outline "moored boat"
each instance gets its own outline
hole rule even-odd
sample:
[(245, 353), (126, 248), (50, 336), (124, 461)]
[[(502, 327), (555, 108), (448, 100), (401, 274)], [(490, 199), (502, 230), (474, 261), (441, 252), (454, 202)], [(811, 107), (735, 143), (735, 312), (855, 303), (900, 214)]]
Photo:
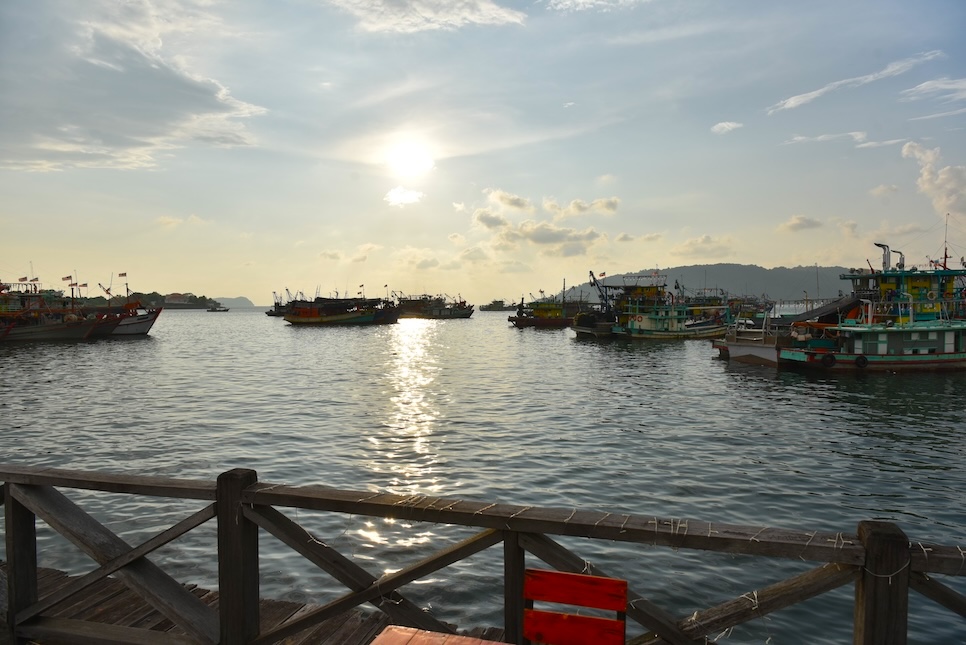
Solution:
[(444, 319), (466, 319), (471, 317), (474, 311), (474, 305), (469, 304), (461, 298), (451, 299), (445, 296), (439, 295), (433, 296), (426, 294), (414, 296), (406, 296), (402, 294), (396, 294), (396, 305), (399, 310), (399, 318)]
[(583, 311), (591, 309), (589, 303), (579, 298), (567, 300), (566, 295), (566, 283), (559, 296), (542, 297), (525, 304), (523, 297), (517, 307), (516, 315), (508, 317), (508, 321), (515, 327), (519, 328), (556, 329), (564, 329), (569, 327), (573, 324), (574, 316)]
[[(574, 329), (578, 336), (609, 337), (649, 340), (702, 339), (718, 338), (724, 335), (731, 320), (731, 309), (723, 295), (693, 297), (685, 295), (677, 283), (678, 295), (667, 289), (667, 276), (654, 272), (649, 275), (623, 276), (623, 285), (603, 285), (590, 271), (590, 282), (598, 291), (600, 298), (598, 309), (602, 315), (591, 320), (587, 317), (580, 317)], [(608, 334), (604, 323), (611, 323)]]
[(840, 277), (853, 283), (853, 295), (861, 304), (835, 324), (819, 326), (793, 325), (790, 345), (778, 348), (779, 367), (803, 367), (822, 370), (889, 371), (959, 369), (966, 367), (966, 269), (948, 269), (945, 257), (942, 262), (931, 261), (928, 267), (905, 267), (904, 257), (893, 267), (891, 260), (891, 251), (887, 245), (876, 243), (883, 251), (882, 271), (858, 269)]
[(518, 307), (514, 303), (503, 300), (494, 300), (489, 303), (480, 306), (480, 311), (512, 311)]
[(326, 298), (318, 297), (313, 301), (294, 301), (289, 304), (289, 311), (284, 316), (284, 320), (294, 325), (371, 325), (397, 323), (400, 311), (389, 301), (378, 298)]

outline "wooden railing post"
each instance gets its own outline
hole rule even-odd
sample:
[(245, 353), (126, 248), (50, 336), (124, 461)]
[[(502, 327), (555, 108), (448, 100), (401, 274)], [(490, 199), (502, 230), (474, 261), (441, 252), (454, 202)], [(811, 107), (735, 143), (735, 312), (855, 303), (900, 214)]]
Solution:
[(243, 514), (240, 499), (244, 489), (257, 482), (257, 472), (249, 469), (234, 469), (218, 475), (216, 491), (218, 530), (218, 562), (220, 631), (220, 645), (233, 645), (246, 643), (259, 634), (259, 586), (257, 525), (246, 519)]
[(856, 590), (854, 614), (854, 645), (904, 645), (907, 641), (909, 571), (910, 557), (908, 538), (900, 528), (892, 523), (876, 521), (861, 521), (858, 526), (857, 534), (865, 548), (866, 556), (864, 567), (856, 583)]
[(17, 622), (15, 614), (36, 602), (38, 598), (37, 575), (36, 516), (13, 496), (18, 485), (7, 483), (4, 488), (5, 530), (5, 543), (7, 563), (7, 614), (6, 619), (9, 630), (11, 642), (27, 642), (17, 640), (16, 635)]
[(504, 580), (505, 584), (504, 597), (504, 642), (519, 644), (523, 642), (523, 586), (525, 571), (525, 551), (520, 545), (518, 533), (513, 531), (504, 531)]

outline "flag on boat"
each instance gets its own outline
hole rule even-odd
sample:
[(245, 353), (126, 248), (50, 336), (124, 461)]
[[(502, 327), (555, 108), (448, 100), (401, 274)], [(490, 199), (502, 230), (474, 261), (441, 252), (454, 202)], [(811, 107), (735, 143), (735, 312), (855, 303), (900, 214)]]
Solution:
[(82, 284), (79, 284), (78, 287), (83, 288), (87, 288), (88, 286), (87, 282)]
[(62, 277), (62, 281), (69, 281), (73, 278), (70, 276), (65, 276), (67, 277)]
[(24, 276), (26, 277), (23, 277), (19, 278), (19, 282), (26, 282), (28, 281), (28, 277)]
[(123, 272), (118, 274), (118, 277), (125, 277), (127, 276), (126, 272)]
[(38, 282), (39, 280), (39, 278), (35, 278), (37, 277), (30, 279), (29, 282)]
[(76, 287), (79, 285), (75, 282), (70, 282), (68, 286), (71, 287)]
[(602, 278), (606, 277), (606, 273), (605, 272), (601, 272), (599, 275), (600, 278)]
[(364, 284), (360, 284), (359, 287), (359, 288), (363, 288), (364, 286)]

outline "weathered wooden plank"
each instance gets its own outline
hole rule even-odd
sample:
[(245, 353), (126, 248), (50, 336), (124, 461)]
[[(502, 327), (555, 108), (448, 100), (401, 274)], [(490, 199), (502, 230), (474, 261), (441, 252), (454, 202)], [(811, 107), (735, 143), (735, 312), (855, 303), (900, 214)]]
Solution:
[(856, 592), (854, 610), (854, 645), (904, 645), (907, 641), (909, 569), (910, 562), (909, 541), (905, 534), (894, 524), (880, 521), (863, 521), (858, 524), (858, 535), (866, 550), (867, 558), (861, 574), (856, 583)]
[[(698, 612), (678, 622), (679, 629), (694, 639), (718, 633), (730, 627), (752, 620), (840, 587), (855, 580), (859, 574), (858, 567), (836, 564), (828, 564), (764, 588), (746, 593), (739, 597), (706, 610)], [(629, 640), (628, 645), (655, 645), (666, 642), (655, 634), (645, 634)]]
[(11, 483), (29, 485), (51, 486), (100, 491), (186, 499), (215, 500), (216, 482), (205, 480), (195, 480), (112, 473), (97, 471), (82, 471), (25, 466), (17, 464), (0, 464), (0, 480)]
[[(315, 565), (328, 573), (350, 590), (361, 591), (377, 581), (376, 577), (331, 547), (315, 538), (302, 527), (274, 508), (268, 507), (245, 507), (244, 512), (249, 519), (282, 541)], [(395, 623), (408, 625), (434, 631), (445, 631), (447, 626), (395, 591), (371, 601), (373, 605), (390, 615)]]
[[(332, 617), (299, 633), (286, 637), (282, 642), (286, 645), (317, 645), (328, 642), (329, 636), (336, 631), (349, 619), (352, 612), (350, 611)], [(313, 605), (305, 605), (292, 615), (286, 622), (292, 623), (311, 613), (318, 608)]]
[(14, 496), (13, 486), (7, 484), (4, 489), (5, 539), (5, 555), (10, 561), (7, 566), (7, 592), (6, 599), (8, 620), (12, 629), (17, 630), (16, 614), (37, 601), (38, 594), (37, 571), (36, 521), (34, 513)]
[(588, 510), (524, 506), (422, 496), (407, 496), (332, 489), (318, 486), (297, 487), (288, 485), (259, 483), (245, 491), (242, 499), (247, 503), (337, 512), (534, 533), (575, 536), (682, 548), (853, 564), (864, 563), (864, 550), (855, 536), (838, 533), (805, 532), (779, 528), (742, 526), (674, 518), (663, 518)]
[(87, 588), (92, 584), (177, 538), (215, 516), (215, 505), (212, 504), (122, 555), (107, 562), (96, 569), (76, 579), (18, 613), (18, 620), (26, 620), (45, 611), (52, 606), (73, 595)]
[[(126, 542), (92, 518), (59, 492), (49, 487), (13, 485), (14, 496), (28, 507), (39, 517), (99, 563), (103, 564), (128, 552), (132, 548)], [(208, 607), (186, 592), (182, 586), (146, 558), (140, 558), (114, 574), (154, 606), (189, 632), (205, 641), (216, 642), (218, 638), (218, 618)]]
[(497, 531), (485, 531), (441, 551), (411, 566), (379, 578), (376, 583), (364, 590), (351, 593), (320, 607), (295, 621), (291, 621), (275, 629), (263, 633), (250, 645), (266, 645), (321, 621), (395, 590), (400, 587), (474, 554), (502, 541), (502, 535)]
[(255, 470), (245, 469), (234, 469), (221, 474), (217, 481), (218, 519), (218, 576), (221, 595), (219, 606), (221, 645), (242, 645), (259, 633), (259, 610), (258, 531), (256, 525), (245, 518), (240, 501), (242, 491), (257, 481)]
[[(689, 645), (695, 641), (677, 627), (677, 620), (672, 614), (640, 595), (629, 589), (626, 615), (673, 645)], [(521, 546), (557, 570), (579, 573), (583, 572), (606, 577), (615, 577), (570, 551), (547, 536), (525, 533), (520, 535)]]
[(918, 542), (911, 542), (909, 548), (911, 559), (911, 570), (917, 572), (943, 574), (957, 576), (966, 576), (966, 550), (959, 546), (947, 546)]
[(919, 593), (928, 598), (965, 618), (966, 618), (966, 596), (947, 586), (921, 573), (913, 572), (910, 576), (910, 587)]
[(41, 617), (33, 619), (20, 627), (19, 632), (21, 636), (34, 639), (47, 645), (100, 645), (113, 643), (135, 645), (193, 645), (197, 643), (196, 639), (181, 637), (166, 633), (135, 629), (127, 627), (52, 617)]
[(504, 550), (504, 630), (510, 642), (515, 643), (521, 642), (523, 635), (523, 620), (525, 605), (523, 594), (525, 573), (525, 552), (520, 543), (520, 533), (505, 530), (503, 534)]

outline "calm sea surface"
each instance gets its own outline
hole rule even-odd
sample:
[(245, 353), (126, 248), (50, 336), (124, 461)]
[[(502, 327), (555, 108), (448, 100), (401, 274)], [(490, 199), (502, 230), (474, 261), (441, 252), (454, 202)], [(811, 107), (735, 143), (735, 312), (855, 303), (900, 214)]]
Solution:
[[(716, 359), (709, 342), (611, 343), (577, 340), (572, 331), (517, 330), (508, 325), (505, 312), (478, 312), (469, 320), (439, 321), (405, 320), (390, 326), (363, 328), (295, 328), (255, 307), (216, 314), (203, 311), (164, 311), (149, 337), (76, 344), (0, 345), (0, 433), (6, 462), (209, 480), (234, 467), (255, 468), (261, 481), (617, 512), (803, 530), (854, 533), (860, 519), (894, 520), (913, 540), (966, 546), (966, 374), (819, 376), (729, 364)], [(561, 540), (606, 571), (629, 578), (632, 588), (681, 617), (818, 566), (812, 563), (679, 551), (648, 546)], [(316, 536), (379, 575), (414, 562), (470, 533), (451, 527), (286, 511)], [(464, 626), (502, 625), (502, 549), (495, 547), (404, 588), (403, 593), (445, 620)], [(732, 643), (851, 643), (852, 587), (847, 587), (715, 636)], [(131, 542), (171, 525), (201, 504), (69, 491), (69, 495)], [(261, 540), (262, 595), (306, 602), (328, 602), (341, 588), (272, 537)], [(217, 586), (213, 521), (158, 552), (155, 559), (182, 581)], [(966, 643), (966, 621), (910, 592), (911, 643)], [(40, 564), (79, 573), (93, 568), (89, 559), (42, 526)], [(940, 579), (966, 594), (963, 579)]]

